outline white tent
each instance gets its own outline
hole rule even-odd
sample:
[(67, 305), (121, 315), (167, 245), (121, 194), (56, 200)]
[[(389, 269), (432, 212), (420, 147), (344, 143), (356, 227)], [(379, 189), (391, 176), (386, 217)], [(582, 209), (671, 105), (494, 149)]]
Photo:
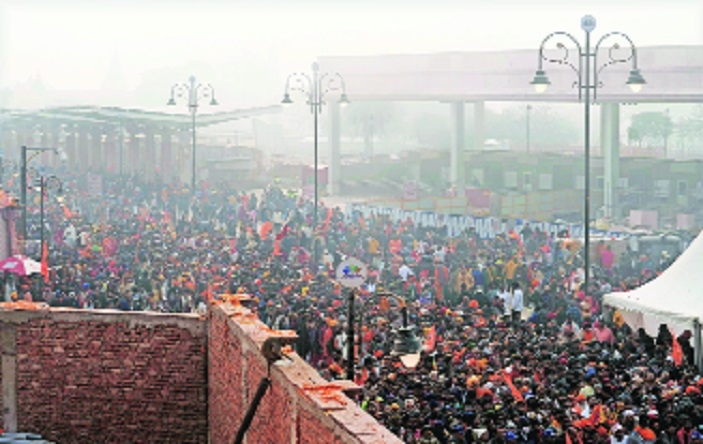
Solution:
[(700, 363), (701, 337), (701, 328), (700, 324), (703, 319), (703, 231), (669, 268), (658, 277), (642, 286), (629, 292), (620, 292), (605, 294), (604, 305), (617, 309), (628, 325), (634, 329), (644, 328), (648, 335), (653, 336), (657, 335), (660, 324), (666, 324), (678, 335), (689, 329), (693, 334), (696, 352), (696, 362)]

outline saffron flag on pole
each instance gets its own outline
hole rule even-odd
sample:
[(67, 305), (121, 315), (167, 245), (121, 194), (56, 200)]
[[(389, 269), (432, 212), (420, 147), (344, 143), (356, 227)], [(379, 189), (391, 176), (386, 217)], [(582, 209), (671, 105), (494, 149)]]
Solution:
[(44, 279), (45, 283), (49, 283), (49, 278), (48, 255), (48, 246), (46, 242), (43, 245), (42, 251), (41, 264), (41, 273)]

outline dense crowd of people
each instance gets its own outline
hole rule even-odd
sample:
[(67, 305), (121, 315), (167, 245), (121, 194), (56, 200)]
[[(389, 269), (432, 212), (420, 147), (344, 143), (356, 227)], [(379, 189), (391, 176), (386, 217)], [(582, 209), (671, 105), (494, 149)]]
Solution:
[[(65, 179), (66, 195), (61, 203), (51, 200), (46, 209), (50, 272), (47, 279), (13, 281), (13, 298), (43, 300), (54, 306), (183, 312), (205, 312), (208, 302), (222, 293), (246, 292), (256, 298), (259, 317), (272, 328), (296, 330), (300, 338), (295, 349), (329, 380), (344, 379), (347, 359), (347, 294), (335, 279), (335, 267), (349, 256), (369, 264), (369, 278), (357, 295), (364, 307), (355, 354), (357, 382), (364, 387), (358, 401), (364, 409), (408, 443), (659, 443), (684, 444), (703, 442), (703, 381), (694, 365), (690, 331), (675, 338), (665, 325), (656, 339), (629, 328), (620, 316), (603, 309), (601, 295), (614, 289), (628, 290), (654, 278), (674, 258), (661, 262), (627, 249), (617, 258), (607, 245), (599, 245), (589, 292), (585, 292), (581, 243), (528, 227), (484, 240), (470, 229), (457, 238), (448, 238), (445, 230), (379, 216), (367, 217), (337, 208), (319, 207), (319, 223), (315, 228), (311, 202), (272, 186), (258, 193), (242, 193), (224, 186), (202, 187), (196, 192), (159, 181), (105, 177), (102, 194), (91, 196), (78, 178)], [(394, 297), (378, 296), (386, 291), (401, 297), (410, 322), (423, 337), (424, 352), (417, 368), (405, 368), (390, 351), (401, 319)]]

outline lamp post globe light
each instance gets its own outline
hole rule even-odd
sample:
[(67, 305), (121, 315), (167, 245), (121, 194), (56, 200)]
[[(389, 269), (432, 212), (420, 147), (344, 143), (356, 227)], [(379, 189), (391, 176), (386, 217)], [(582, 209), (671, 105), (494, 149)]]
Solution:
[[(314, 153), (313, 216), (313, 232), (317, 232), (318, 222), (318, 201), (319, 197), (318, 172), (319, 153), (318, 148), (318, 115), (322, 112), (322, 108), (325, 103), (325, 97), (330, 93), (340, 93), (338, 103), (343, 107), (349, 104), (346, 92), (345, 80), (340, 73), (319, 73), (319, 65), (316, 61), (312, 66), (312, 76), (305, 73), (291, 73), (286, 80), (282, 105), (287, 106), (293, 104), (291, 93), (296, 91), (302, 93), (305, 97), (310, 110), (314, 117)], [(317, 268), (318, 260), (317, 247), (313, 237), (313, 257)]]
[[(591, 34), (597, 25), (594, 16), (586, 15), (581, 20), (581, 28), (585, 34), (585, 43), (583, 47), (575, 36), (569, 33), (560, 31), (549, 34), (544, 38), (539, 48), (538, 67), (531, 83), (537, 93), (545, 93), (551, 84), (544, 67), (544, 62), (567, 66), (575, 72), (577, 77), (572, 86), (578, 89), (579, 100), (584, 100), (584, 214), (583, 220), (584, 230), (584, 267), (585, 273), (583, 288), (585, 295), (589, 290), (590, 260), (590, 126), (590, 109), (591, 101), (597, 101), (597, 92), (603, 85), (599, 78), (600, 73), (606, 68), (615, 64), (626, 63), (631, 63), (631, 68), (626, 83), (634, 94), (639, 92), (646, 83), (638, 67), (637, 49), (629, 36), (618, 31), (606, 33), (598, 40), (592, 51), (591, 46)], [(624, 56), (616, 57), (615, 51), (620, 50), (621, 46), (617, 41), (608, 48), (607, 59), (599, 64), (598, 53), (604, 43), (616, 39), (625, 40), (629, 47)], [(545, 47), (551, 40), (557, 40), (556, 48), (561, 52), (561, 57), (551, 58), (545, 54)], [(577, 49), (578, 62), (575, 66), (569, 58), (569, 50), (563, 40), (571, 42)]]
[(183, 99), (187, 100), (187, 106), (191, 115), (192, 133), (192, 154), (191, 183), (191, 192), (195, 193), (196, 185), (196, 145), (197, 141), (196, 130), (196, 115), (201, 100), (209, 99), (209, 105), (214, 106), (218, 105), (215, 95), (214, 89), (211, 84), (198, 84), (194, 76), (190, 76), (187, 83), (177, 83), (172, 86), (170, 98), (166, 105), (174, 107), (177, 103), (177, 99)]

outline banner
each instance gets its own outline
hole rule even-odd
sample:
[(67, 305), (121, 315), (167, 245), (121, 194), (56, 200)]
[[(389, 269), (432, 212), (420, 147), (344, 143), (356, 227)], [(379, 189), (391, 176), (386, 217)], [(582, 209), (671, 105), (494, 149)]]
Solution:
[[(533, 221), (522, 219), (504, 219), (493, 217), (477, 217), (466, 215), (449, 215), (426, 211), (413, 211), (387, 207), (375, 207), (357, 203), (346, 206), (347, 217), (351, 220), (355, 220), (360, 216), (367, 219), (373, 215), (388, 216), (393, 223), (410, 220), (415, 224), (433, 228), (446, 228), (447, 237), (458, 237), (467, 230), (474, 229), (480, 239), (494, 239), (497, 235), (506, 234), (512, 230), (519, 234), (528, 223), (533, 230), (537, 229), (555, 235), (566, 230), (571, 238), (582, 238), (584, 232), (582, 224), (553, 223)], [(619, 239), (627, 237), (629, 233), (590, 229), (590, 235), (594, 236)]]

